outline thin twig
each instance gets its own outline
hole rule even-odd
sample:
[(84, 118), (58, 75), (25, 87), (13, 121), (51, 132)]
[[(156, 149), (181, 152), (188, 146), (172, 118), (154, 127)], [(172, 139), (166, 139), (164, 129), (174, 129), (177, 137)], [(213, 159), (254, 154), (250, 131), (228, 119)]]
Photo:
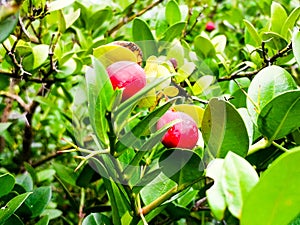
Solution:
[(159, 4), (165, 0), (159, 0), (149, 5), (137, 13), (132, 16), (127, 18), (128, 19), (123, 19), (115, 26), (111, 29), (107, 31), (107, 35), (110, 36), (115, 32), (121, 28), (123, 26), (131, 21), (137, 17), (141, 16), (142, 15)]
[(25, 103), (23, 99), (19, 96), (11, 93), (10, 92), (0, 91), (0, 95), (7, 97), (14, 100), (18, 102), (18, 104), (22, 107), (25, 112), (28, 112), (29, 110), (29, 105)]

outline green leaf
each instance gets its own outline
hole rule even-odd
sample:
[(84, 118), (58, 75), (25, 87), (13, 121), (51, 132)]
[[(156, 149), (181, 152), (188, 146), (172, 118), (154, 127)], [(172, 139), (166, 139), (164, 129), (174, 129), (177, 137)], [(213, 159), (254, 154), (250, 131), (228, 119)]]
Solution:
[(74, 3), (76, 1), (74, 0), (55, 0), (57, 1), (53, 1), (49, 3), (48, 7), (48, 11), (50, 12), (62, 9)]
[(38, 225), (48, 225), (50, 220), (48, 215), (47, 215), (43, 217), (35, 224)]
[(267, 46), (271, 47), (273, 49), (278, 51), (283, 49), (284, 48), (288, 45), (288, 43), (282, 36), (277, 33), (273, 32), (264, 32), (262, 36), (263, 40), (265, 41)]
[(202, 122), (204, 113), (204, 109), (201, 107), (197, 105), (193, 104), (175, 104), (173, 108), (177, 111), (186, 113), (187, 114), (193, 118), (196, 123), (198, 127), (201, 127)]
[(1, 134), (7, 130), (8, 128), (12, 123), (10, 122), (1, 122), (0, 125), (0, 134)]
[(100, 213), (92, 213), (90, 214), (83, 220), (82, 225), (110, 225), (111, 223), (108, 217)]
[(292, 40), (292, 48), (294, 56), (299, 66), (300, 64), (300, 32), (298, 31), (296, 32), (294, 32)]
[(194, 40), (195, 51), (198, 57), (202, 58), (200, 59), (210, 58), (214, 57), (216, 55), (216, 51), (214, 46), (210, 40), (200, 35), (198, 35)]
[(185, 187), (197, 181), (203, 177), (204, 169), (204, 165), (201, 159), (198, 154), (197, 154), (191, 150), (181, 149), (171, 149), (173, 150), (168, 150), (163, 153), (159, 159), (159, 165), (163, 173), (168, 177), (174, 181), (180, 186)]
[(53, 167), (55, 170), (60, 179), (69, 184), (73, 186), (77, 186), (76, 185), (77, 174), (74, 171), (74, 170), (69, 167), (66, 166), (60, 163), (53, 162)]
[(226, 201), (226, 203), (231, 214), (240, 219), (243, 205), (245, 200), (249, 194), (249, 193), (253, 188), (256, 184), (258, 182), (259, 178), (256, 172), (252, 166), (243, 158), (231, 152), (229, 152), (226, 156), (224, 161), (223, 168), (222, 185)]
[(113, 15), (112, 9), (110, 8), (105, 8), (97, 11), (88, 18), (88, 23), (89, 21), (88, 25), (87, 23), (88, 29), (95, 30), (100, 28), (106, 21), (110, 21), (112, 19)]
[(300, 15), (300, 7), (297, 7), (290, 13), (288, 17), (285, 21), (281, 29), (280, 35), (281, 34), (285, 39), (289, 39), (290, 35), (290, 32), (292, 32), (294, 26), (298, 19)]
[(285, 10), (282, 5), (274, 1), (273, 0), (271, 7), (271, 26), (270, 30), (277, 33), (280, 33), (282, 26), (285, 22), (287, 18), (287, 14)]
[(165, 32), (163, 38), (159, 41), (168, 42), (166, 43), (171, 42), (176, 38), (178, 38), (180, 37), (185, 26), (186, 22), (179, 22), (177, 23), (176, 23), (169, 27)]
[(1, 29), (0, 36), (0, 43), (1, 43), (6, 40), (9, 36), (14, 30), (18, 22), (19, 16), (19, 12), (12, 15), (11, 15), (0, 22), (0, 31)]
[(8, 218), (3, 224), (0, 222), (1, 225), (24, 225), (24, 223), (22, 221), (17, 215), (14, 214)]
[(165, 8), (165, 11), (166, 19), (170, 26), (176, 23), (181, 21), (181, 14), (180, 9), (176, 1), (174, 0), (170, 0), (167, 4)]
[(104, 146), (108, 146), (109, 142), (107, 133), (108, 129), (108, 122), (105, 115), (110, 104), (110, 101), (113, 94), (113, 88), (108, 75), (104, 67), (96, 58), (92, 58), (93, 60), (93, 68), (88, 68), (86, 72), (86, 79), (87, 89), (88, 93), (89, 113), (91, 124), (97, 136)]
[(5, 206), (0, 209), (0, 225), (2, 225), (6, 220), (12, 216), (14, 212), (18, 209), (29, 196), (32, 193), (25, 193), (20, 195), (19, 195), (10, 200)]
[(256, 119), (259, 113), (264, 106), (275, 97), (281, 93), (286, 91), (291, 90), (298, 88), (292, 76), (284, 69), (276, 65), (272, 65), (263, 69), (255, 76), (250, 85), (248, 89), (247, 106), (248, 111), (254, 123), (256, 123)]
[(44, 44), (39, 45), (35, 46), (32, 49), (33, 59), (34, 57), (32, 69), (35, 69), (39, 67), (47, 60), (49, 52), (49, 46)]
[(272, 99), (261, 111), (258, 117), (257, 124), (260, 132), (265, 136), (271, 141), (279, 139), (285, 136), (293, 131), (300, 126), (300, 122), (299, 118), (300, 112), (300, 90), (292, 90), (294, 91), (289, 91), (281, 94)]
[(222, 158), (226, 156), (229, 151), (234, 152), (241, 156), (246, 156), (248, 151), (249, 145), (249, 139), (246, 126), (241, 116), (231, 103), (213, 97), (210, 101), (204, 113), (202, 124), (202, 132), (204, 141), (206, 144), (208, 149), (213, 156)]
[(31, 212), (32, 215), (30, 216), (33, 218), (38, 217), (44, 210), (51, 200), (52, 192), (50, 185), (49, 187), (42, 187), (36, 188), (30, 196), (26, 199), (25, 203), (29, 208)]
[(206, 192), (207, 200), (211, 210), (213, 214), (217, 220), (222, 220), (227, 206), (224, 192), (222, 184), (222, 176), (224, 161), (224, 159), (217, 158), (212, 161), (211, 161), (207, 167), (206, 176), (212, 178), (214, 181), (213, 186), (209, 188)]
[(16, 183), (20, 185), (28, 192), (32, 191), (33, 187), (33, 180), (30, 174), (28, 173), (24, 173), (19, 175), (16, 177)]
[(65, 22), (66, 29), (67, 29), (72, 26), (75, 22), (80, 16), (80, 14), (81, 10), (79, 9), (77, 9), (77, 10), (68, 14), (64, 14)]
[(133, 21), (132, 30), (133, 41), (140, 47), (143, 53), (144, 59), (146, 59), (150, 56), (153, 55), (157, 55), (157, 45), (155, 41), (154, 37), (147, 23), (143, 20), (139, 18), (135, 18)]
[(167, 192), (176, 186), (176, 183), (172, 180), (171, 180), (164, 174), (162, 173), (159, 175), (154, 179), (147, 185), (141, 190), (141, 197), (144, 203), (147, 205), (154, 201)]
[(248, 198), (246, 199), (242, 210), (241, 225), (255, 225), (259, 224), (270, 225), (278, 225), (287, 224), (293, 220), (299, 213), (299, 205), (300, 199), (299, 190), (300, 182), (299, 178), (300, 170), (299, 164), (300, 158), (300, 149), (299, 148), (293, 149), (289, 152), (285, 153), (278, 157), (262, 175), (258, 183), (249, 194)]
[(11, 174), (5, 173), (7, 174), (0, 175), (0, 184), (1, 182), (0, 197), (1, 197), (7, 194), (12, 191), (13, 188), (15, 183), (15, 179)]
[(252, 43), (253, 42), (255, 47), (261, 46), (262, 40), (259, 35), (257, 31), (253, 25), (248, 21), (247, 20), (243, 20), (247, 30), (249, 32), (251, 39), (250, 37), (251, 42), (249, 43)]

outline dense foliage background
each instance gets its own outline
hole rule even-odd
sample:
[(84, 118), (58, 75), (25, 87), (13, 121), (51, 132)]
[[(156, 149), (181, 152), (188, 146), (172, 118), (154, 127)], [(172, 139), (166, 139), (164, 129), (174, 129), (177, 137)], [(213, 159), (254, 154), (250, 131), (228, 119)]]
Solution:
[[(300, 115), (299, 65), (300, 61), (299, 1), (286, 0), (228, 1), (216, 0), (196, 1), (172, 0), (142, 1), (134, 0), (96, 1), (58, 0), (54, 1), (36, 0), (0, 2), (0, 179), (0, 225), (39, 224), (238, 224), (247, 225), (270, 224), (274, 225), (299, 224), (299, 205)], [(192, 150), (180, 149), (166, 149), (160, 142), (162, 136), (171, 125), (158, 130), (154, 129), (157, 120), (170, 108), (188, 113), (197, 123), (201, 136), (197, 146)], [(105, 67), (114, 61), (123, 60), (140, 61), (137, 45), (144, 55), (140, 62), (148, 77), (148, 84), (140, 93), (123, 102), (119, 101), (122, 91), (112, 89)], [(213, 22), (215, 27), (207, 29), (207, 22)], [(120, 45), (114, 41), (128, 41)]]

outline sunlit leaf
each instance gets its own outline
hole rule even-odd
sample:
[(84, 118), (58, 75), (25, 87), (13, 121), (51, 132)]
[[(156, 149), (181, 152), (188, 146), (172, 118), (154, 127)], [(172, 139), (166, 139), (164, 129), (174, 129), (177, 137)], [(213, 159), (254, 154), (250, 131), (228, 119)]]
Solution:
[(299, 116), (300, 114), (300, 90), (295, 90), (293, 91), (289, 91), (281, 94), (272, 99), (271, 101), (262, 108), (261, 112), (258, 117), (257, 124), (260, 131), (265, 136), (271, 141), (282, 138), (293, 131), (300, 126)]
[(165, 8), (166, 19), (170, 25), (172, 25), (180, 21), (181, 19), (181, 14), (180, 9), (176, 1), (175, 0), (171, 0), (170, 2), (169, 0)]
[(262, 175), (258, 183), (249, 194), (248, 198), (246, 198), (242, 211), (241, 221), (241, 225), (255, 225), (259, 224), (272, 225), (278, 225), (287, 224), (293, 220), (299, 213), (299, 209), (298, 206), (300, 201), (299, 188), (300, 184), (299, 179), (300, 169), (299, 165), (300, 157), (300, 151), (298, 147), (297, 149), (293, 149), (289, 152), (282, 155), (273, 162), (270, 166)]
[(278, 33), (280, 33), (282, 26), (285, 22), (287, 18), (287, 14), (285, 10), (281, 4), (274, 1), (273, 1), (271, 5), (271, 31)]
[(202, 130), (203, 138), (206, 144), (208, 149), (213, 156), (222, 158), (226, 156), (229, 151), (236, 153), (241, 156), (246, 156), (249, 146), (249, 139), (246, 126), (242, 118), (238, 112), (233, 105), (226, 101), (214, 98), (210, 100), (210, 101), (204, 113), (202, 124)]

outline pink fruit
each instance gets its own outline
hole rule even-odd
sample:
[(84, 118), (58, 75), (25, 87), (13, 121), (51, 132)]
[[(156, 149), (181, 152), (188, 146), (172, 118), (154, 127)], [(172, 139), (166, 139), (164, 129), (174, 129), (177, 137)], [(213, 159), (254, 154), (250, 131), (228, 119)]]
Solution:
[(210, 21), (208, 22), (207, 23), (205, 27), (205, 30), (210, 32), (214, 30), (215, 29), (215, 25), (214, 22)]
[(181, 121), (177, 123), (170, 128), (169, 129), (163, 137), (162, 139), (162, 143), (165, 147), (170, 148), (181, 148), (192, 149), (195, 147), (198, 140), (198, 130), (196, 122), (194, 121), (192, 117), (191, 117), (185, 113), (181, 112), (177, 112), (169, 110), (159, 119), (157, 125), (157, 129), (161, 128), (165, 125), (177, 119), (180, 119)]
[(129, 98), (135, 94), (144, 87), (145, 87), (146, 83), (146, 75), (142, 67), (137, 64), (137, 63), (129, 61), (119, 61), (114, 63), (107, 67), (107, 72), (110, 78), (112, 85), (114, 89), (119, 88), (119, 89), (124, 88), (122, 97), (122, 101), (123, 101)]

